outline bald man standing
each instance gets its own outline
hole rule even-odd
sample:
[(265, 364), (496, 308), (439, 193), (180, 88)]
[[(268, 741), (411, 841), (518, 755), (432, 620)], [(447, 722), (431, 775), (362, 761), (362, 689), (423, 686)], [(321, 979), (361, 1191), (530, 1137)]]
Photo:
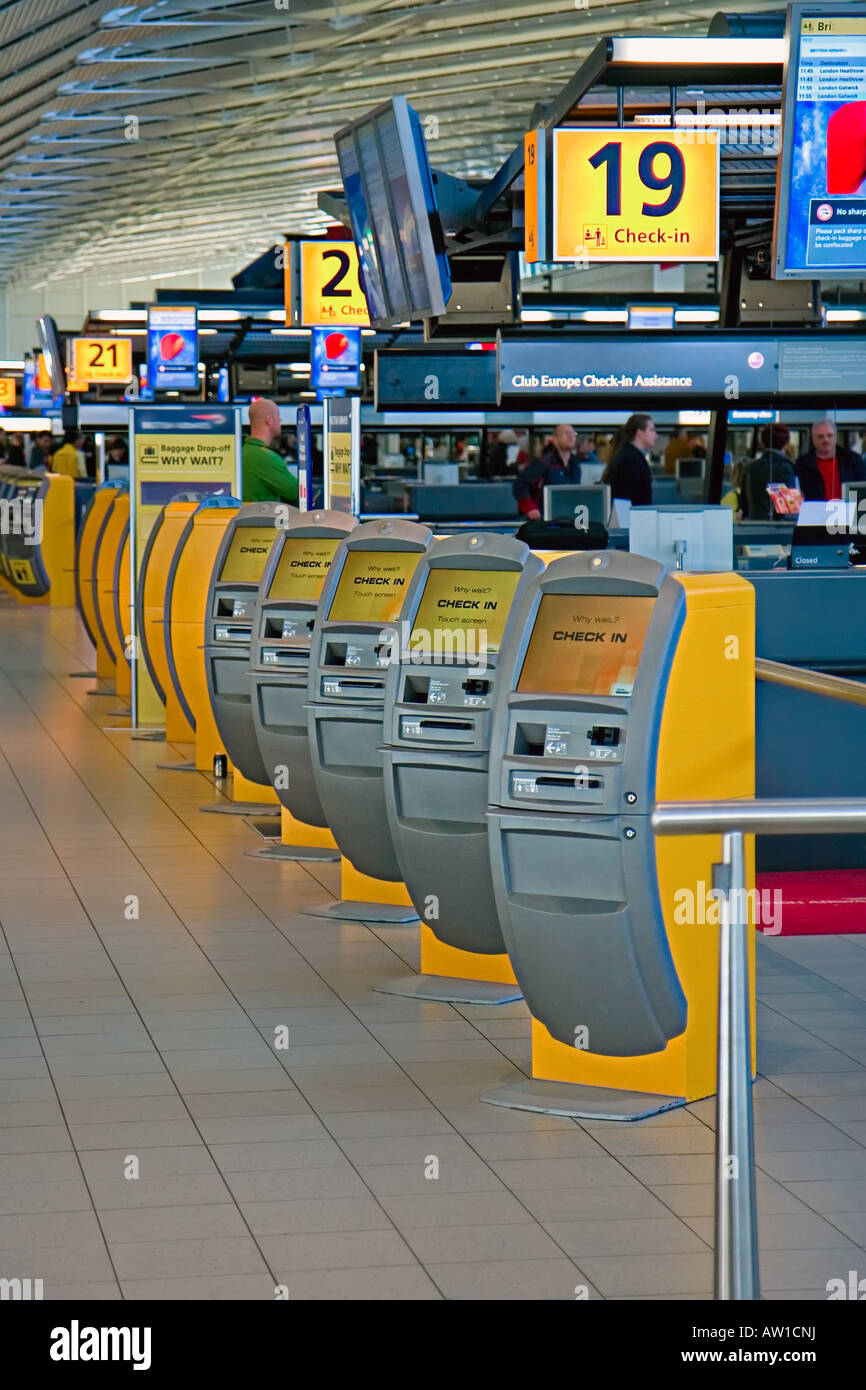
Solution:
[(297, 506), (299, 501), (297, 475), (288, 469), (283, 459), (270, 446), (282, 429), (277, 404), (265, 397), (252, 401), (249, 409), (250, 433), (243, 443), (242, 456), (242, 498), (243, 502), (285, 501)]

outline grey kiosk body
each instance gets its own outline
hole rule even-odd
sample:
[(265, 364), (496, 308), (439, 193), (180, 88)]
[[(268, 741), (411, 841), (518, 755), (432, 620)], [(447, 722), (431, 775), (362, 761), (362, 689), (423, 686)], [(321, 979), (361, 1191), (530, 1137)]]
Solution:
[[(399, 616), (415, 567), (434, 539), (429, 529), (414, 522), (393, 519), (360, 524), (339, 546), (323, 588), (312, 637), (308, 693), (309, 743), (315, 781), (326, 820), (343, 855), (360, 873), (389, 882), (400, 882), (401, 875), (388, 824), (383, 781), (384, 705), (388, 669), (398, 654)], [(320, 910), (316, 915), (363, 921), (411, 922), (418, 919), (413, 909), (396, 905), (344, 902)]]
[[(544, 562), (521, 541), (501, 535), (480, 533), (444, 539), (434, 544), (415, 572), (402, 614), (401, 661), (389, 669), (385, 712), (384, 791), (392, 840), (400, 871), (416, 909), (423, 916), (431, 894), (436, 896), (436, 917), (426, 924), (445, 945), (482, 956), (501, 956), (506, 952), (494, 899), (487, 842), (488, 772), (492, 713), (499, 648), (530, 584), (545, 569)], [(382, 992), (457, 1002), (498, 1004), (521, 998), (515, 985), (422, 974), (382, 985)]]
[[(263, 785), (270, 782), (261, 756), (253, 722), (250, 685), (250, 668), (253, 621), (259, 585), (258, 580), (272, 542), (266, 541), (262, 533), (276, 529), (288, 510), (285, 503), (263, 502), (243, 506), (227, 527), (215, 559), (207, 600), (205, 627), (205, 662), (207, 685), (215, 721), (225, 749), (233, 764), (247, 780)], [(233, 803), (225, 809), (237, 814), (256, 812), (274, 813), (271, 805), (262, 803)], [(233, 579), (229, 571), (257, 572), (254, 580)]]
[[(273, 544), (260, 584), (255, 614), (251, 674), (252, 718), (261, 759), (282, 805), (301, 823), (323, 829), (328, 825), (315, 782), (310, 752), (307, 710), (311, 640), (321, 587), (339, 543), (355, 528), (355, 519), (341, 511), (298, 512)], [(339, 860), (339, 852), (328, 848), (280, 845), (257, 852), (259, 857), (327, 861)], [(284, 767), (287, 777), (277, 774)]]
[[(661, 717), (672, 662), (685, 617), (685, 590), (655, 560), (611, 550), (576, 554), (553, 562), (528, 593), (500, 653), (490, 758), (489, 846), (496, 904), (508, 953), (530, 1011), (559, 1042), (574, 1047), (576, 1022), (587, 1028), (593, 1052), (611, 1056), (640, 1056), (660, 1051), (686, 1028), (687, 1004), (670, 952), (658, 891), (654, 836), (650, 823)], [(617, 611), (645, 634), (627, 659), (635, 662), (617, 694), (597, 693), (609, 679), (593, 684), (593, 666), (577, 668), (586, 649), (564, 639)], [(550, 1108), (529, 1093), (550, 1090), (551, 1083), (531, 1082), (483, 1097), (490, 1102), (539, 1109)], [(633, 599), (651, 601), (638, 615)], [(567, 693), (583, 682), (591, 693)]]

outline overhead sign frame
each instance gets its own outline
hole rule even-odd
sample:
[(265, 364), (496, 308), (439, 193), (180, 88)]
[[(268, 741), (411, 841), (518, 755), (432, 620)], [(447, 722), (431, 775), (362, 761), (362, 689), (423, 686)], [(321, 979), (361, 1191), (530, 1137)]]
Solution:
[(711, 262), (719, 260), (719, 231), (720, 131), (714, 128), (568, 126), (553, 129), (549, 205), (552, 213), (551, 261), (584, 264), (596, 262), (651, 263), (670, 260)]

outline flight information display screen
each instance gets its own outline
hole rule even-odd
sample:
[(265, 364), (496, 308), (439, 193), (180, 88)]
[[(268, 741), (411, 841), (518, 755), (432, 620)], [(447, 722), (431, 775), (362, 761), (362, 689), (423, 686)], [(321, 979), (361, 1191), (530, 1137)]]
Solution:
[(429, 572), (410, 636), (410, 646), (417, 650), (435, 649), (442, 639), (436, 636), (444, 631), (476, 634), (484, 638), (486, 651), (498, 651), (511, 604), (520, 578), (520, 571), (431, 568)]
[(517, 687), (517, 692), (591, 696), (631, 696), (639, 663), (656, 598), (639, 596), (543, 594)]
[(328, 620), (354, 622), (391, 622), (399, 616), (409, 582), (422, 556), (422, 552), (349, 550), (328, 615)]
[(270, 599), (318, 600), (332, 560), (340, 541), (338, 537), (329, 538), (324, 537), (295, 538), (286, 536), (268, 594)]
[(241, 583), (259, 583), (272, 544), (276, 534), (273, 527), (236, 526), (220, 577), (220, 581), (228, 581)]
[(795, 4), (790, 15), (790, 42), (777, 208), (776, 247), (776, 275), (782, 277), (852, 276), (866, 271), (866, 15), (861, 4), (820, 5)]

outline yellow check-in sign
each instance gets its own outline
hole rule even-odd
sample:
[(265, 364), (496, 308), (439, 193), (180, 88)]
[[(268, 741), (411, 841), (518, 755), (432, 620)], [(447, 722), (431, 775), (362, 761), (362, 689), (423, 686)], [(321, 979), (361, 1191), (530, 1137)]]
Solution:
[(16, 404), (16, 383), (14, 378), (0, 378), (0, 405), (4, 408), (14, 408)]
[(717, 261), (719, 254), (719, 147), (717, 130), (649, 128), (631, 129), (564, 128), (553, 131), (553, 259), (557, 261), (672, 261)]
[(301, 311), (301, 323), (305, 326), (369, 326), (370, 320), (366, 299), (360, 286), (358, 267), (358, 254), (353, 242), (322, 241), (300, 243)]
[(132, 359), (132, 342), (130, 338), (113, 337), (76, 337), (73, 341), (72, 374), (76, 383), (93, 384), (125, 384), (133, 374)]

